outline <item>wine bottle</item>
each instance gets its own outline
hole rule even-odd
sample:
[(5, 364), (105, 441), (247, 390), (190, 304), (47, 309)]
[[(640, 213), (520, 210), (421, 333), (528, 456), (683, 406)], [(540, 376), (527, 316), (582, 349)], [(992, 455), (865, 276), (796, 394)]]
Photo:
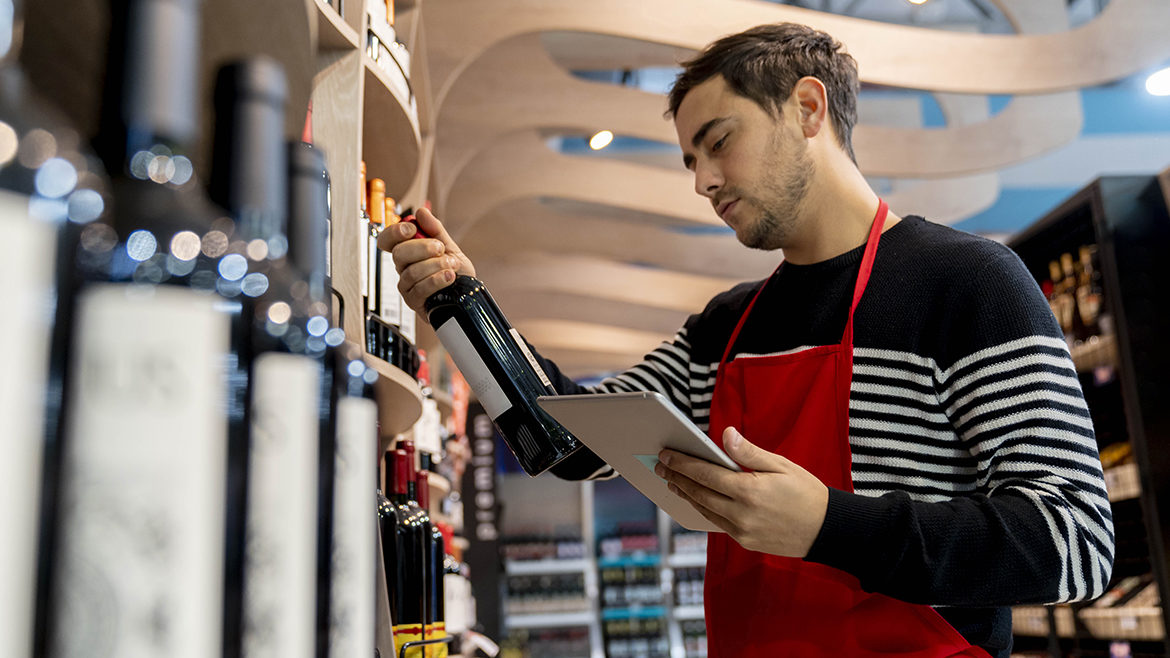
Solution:
[[(425, 559), (426, 553), (422, 519), (416, 504), (412, 506), (409, 493), (411, 482), (406, 451), (400, 448), (386, 456), (393, 459), (393, 466), (387, 470), (393, 472), (393, 494), (391, 500), (394, 506), (397, 522), (394, 527), (393, 549), (394, 565), (387, 564), (387, 578), (393, 573), (394, 583), (391, 589), (392, 602), (391, 609), (394, 625), (395, 652), (400, 653), (406, 643), (423, 640), (426, 598)], [(424, 653), (421, 647), (412, 647), (406, 651), (406, 658), (422, 658)]]
[(73, 309), (71, 360), (66, 373), (66, 398), (54, 557), (47, 654), (52, 656), (159, 655), (199, 658), (221, 655), (226, 471), (229, 423), (226, 373), (231, 344), (231, 318), (213, 294), (225, 280), (218, 272), (225, 234), (217, 230), (186, 153), (195, 136), (200, 3), (187, 0), (121, 0), (113, 2), (101, 140), (108, 168), (115, 173), (112, 224), (93, 223), (83, 228), (75, 261), (82, 281)]
[(216, 87), (216, 165), (213, 169), (212, 194), (236, 220), (236, 237), (245, 247), (245, 254), (235, 254), (240, 267), (250, 272), (239, 280), (243, 295), (257, 299), (244, 307), (251, 324), (252, 352), (248, 414), (250, 438), (247, 448), (247, 493), (244, 559), (242, 655), (248, 658), (271, 656), (311, 658), (316, 651), (319, 468), (323, 340), (327, 312), (321, 299), (314, 299), (303, 275), (288, 259), (288, 152), (281, 132), (288, 84), (278, 63), (266, 58), (252, 58), (220, 69)]
[(80, 136), (54, 110), (36, 97), (18, 62), (23, 31), (23, 0), (0, 0), (0, 11), (7, 16), (0, 23), (0, 193), (0, 305), (5, 319), (0, 325), (0, 457), (0, 480), (6, 503), (0, 511), (0, 527), (5, 528), (5, 538), (0, 544), (0, 643), (0, 656), (43, 655), (44, 632), (33, 633), (35, 620), (43, 620), (49, 588), (48, 573), (56, 495), (58, 421), (62, 416), (62, 373), (68, 358), (68, 335), (73, 267), (72, 253), (82, 226), (104, 216), (106, 183), (100, 163), (82, 149)]
[[(446, 637), (444, 613), (445, 596), (444, 589), (444, 564), (445, 552), (443, 535), (438, 526), (430, 517), (429, 472), (429, 454), (420, 453), (423, 468), (416, 474), (416, 488), (418, 505), (426, 516), (425, 526), (428, 542), (426, 560), (427, 596), (425, 638), (439, 640)], [(426, 655), (430, 658), (446, 658), (448, 652), (446, 644), (439, 643), (427, 646)]]
[(329, 658), (368, 658), (375, 643), (375, 596), (377, 518), (368, 493), (377, 486), (375, 453), (377, 446), (377, 408), (373, 398), (373, 384), (377, 379), (377, 372), (365, 365), (359, 352), (350, 354), (339, 348), (333, 355), (338, 368), (334, 378), (335, 453), (329, 620)]
[[(318, 657), (366, 658), (374, 643), (376, 522), (368, 492), (376, 486), (374, 451), (376, 447), (377, 411), (371, 388), (378, 375), (363, 364), (360, 352), (351, 353), (344, 344), (344, 331), (319, 321), (311, 331), (325, 330), (326, 351), (322, 373), (318, 486), (317, 609)], [(322, 151), (303, 141), (289, 143), (289, 263), (308, 285), (308, 297), (315, 302), (326, 302), (325, 290), (329, 288), (326, 272), (327, 235), (330, 211), (327, 200), (329, 180)]]
[(538, 475), (569, 456), (582, 446), (578, 440), (538, 406), (536, 399), (542, 395), (555, 395), (556, 391), (521, 336), (509, 323), (482, 282), (474, 277), (459, 275), (452, 284), (432, 294), (424, 303), (429, 322), (523, 468), (531, 476)]

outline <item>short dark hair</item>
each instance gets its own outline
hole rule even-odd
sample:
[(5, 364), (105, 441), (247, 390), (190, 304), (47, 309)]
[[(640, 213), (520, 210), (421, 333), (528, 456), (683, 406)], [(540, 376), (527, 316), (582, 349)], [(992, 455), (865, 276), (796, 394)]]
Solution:
[(815, 77), (825, 85), (830, 117), (840, 145), (856, 163), (851, 143), (851, 134), (857, 118), (857, 98), (860, 88), (855, 59), (843, 50), (843, 45), (828, 34), (800, 24), (780, 23), (758, 26), (714, 41), (697, 56), (685, 62), (670, 91), (668, 117), (675, 117), (684, 98), (693, 88), (720, 74), (732, 90), (778, 116), (784, 101), (790, 96), (797, 81), (806, 76)]

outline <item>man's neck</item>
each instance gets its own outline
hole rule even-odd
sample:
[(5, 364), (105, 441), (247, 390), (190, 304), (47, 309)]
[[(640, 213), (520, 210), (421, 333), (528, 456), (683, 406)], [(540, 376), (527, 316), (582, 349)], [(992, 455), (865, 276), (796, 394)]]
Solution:
[[(831, 259), (865, 244), (878, 209), (879, 199), (857, 169), (851, 166), (838, 168), (840, 175), (821, 178), (821, 185), (810, 189), (799, 212), (799, 227), (795, 240), (783, 250), (785, 260), (797, 264), (812, 264)], [(883, 232), (899, 222), (901, 218), (889, 211), (884, 222)]]

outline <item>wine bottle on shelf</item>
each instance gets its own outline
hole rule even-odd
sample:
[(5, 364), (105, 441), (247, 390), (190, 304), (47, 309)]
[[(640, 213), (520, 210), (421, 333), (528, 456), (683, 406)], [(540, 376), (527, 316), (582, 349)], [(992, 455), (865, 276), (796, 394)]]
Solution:
[(76, 259), (80, 282), (72, 310), (71, 362), (65, 373), (65, 413), (53, 566), (53, 587), (48, 613), (47, 654), (56, 657), (104, 655), (158, 655), (199, 658), (222, 655), (226, 468), (229, 431), (234, 421), (231, 389), (242, 381), (232, 366), (232, 315), (214, 293), (231, 281), (220, 274), (227, 239), (194, 177), (188, 147), (196, 138), (200, 2), (169, 0), (120, 0), (113, 3), (101, 141), (108, 169), (114, 174), (112, 223), (91, 222), (81, 233)]
[[(311, 334), (322, 332), (327, 347), (323, 362), (320, 404), (317, 549), (317, 657), (366, 658), (375, 641), (376, 519), (368, 493), (376, 487), (377, 410), (372, 388), (378, 374), (363, 363), (360, 349), (344, 344), (344, 331), (340, 327), (330, 328), (320, 320), (315, 327), (306, 327)], [(325, 305), (329, 288), (326, 272), (327, 238), (330, 208), (327, 200), (329, 180), (322, 151), (302, 141), (289, 143), (289, 263), (308, 285), (308, 300)]]
[[(388, 584), (391, 597), (391, 612), (394, 623), (395, 653), (401, 652), (405, 644), (422, 640), (426, 613), (426, 579), (425, 574), (426, 539), (419, 509), (410, 498), (409, 492), (412, 487), (406, 451), (400, 448), (387, 455), (388, 473), (393, 473), (393, 494), (391, 498), (396, 521), (393, 527), (393, 537), (386, 537), (386, 524), (383, 525), (383, 545), (387, 571), (387, 580), (393, 579), (393, 584)], [(423, 658), (422, 647), (412, 647), (406, 651), (405, 658)], [(393, 544), (393, 550), (387, 550), (387, 543)]]
[(538, 475), (575, 452), (581, 445), (577, 439), (538, 406), (536, 399), (543, 395), (555, 395), (556, 391), (519, 333), (511, 326), (481, 280), (465, 275), (458, 275), (452, 284), (431, 295), (424, 303), (428, 320), (446, 349), (525, 471), (532, 476)]
[[(429, 453), (420, 453), (421, 468), (416, 477), (417, 498), (419, 506), (427, 514), (429, 530), (427, 564), (427, 624), (426, 635), (427, 639), (446, 639), (444, 579), (445, 575), (445, 543), (443, 534), (438, 524), (430, 515), (430, 494), (429, 481), (431, 466), (431, 459)], [(436, 644), (431, 647), (427, 654), (436, 658), (445, 658), (448, 654), (447, 644)]]
[[(300, 251), (321, 240), (315, 227), (288, 227), (288, 151), (281, 132), (288, 84), (278, 64), (266, 58), (255, 58), (221, 69), (216, 88), (216, 165), (213, 171), (213, 196), (235, 217), (237, 239), (246, 246), (248, 274), (240, 280), (244, 296), (256, 296), (256, 302), (245, 306), (252, 336), (247, 457), (247, 493), (244, 559), (242, 655), (248, 658), (270, 655), (312, 657), (317, 645), (318, 524), (331, 518), (331, 509), (319, 510), (322, 438), (321, 431), (322, 396), (328, 409), (328, 382), (323, 365), (328, 309), (323, 299), (323, 281), (313, 284), (288, 253), (290, 232), (314, 234), (294, 241)], [(332, 449), (329, 445), (324, 485), (331, 495)], [(328, 629), (320, 629), (323, 645)]]
[(0, 478), (5, 494), (0, 519), (6, 538), (0, 542), (0, 643), (0, 656), (43, 655), (44, 630), (34, 634), (34, 624), (44, 619), (47, 594), (56, 493), (59, 420), (62, 412), (62, 375), (67, 362), (74, 252), (81, 227), (104, 216), (107, 182), (98, 159), (83, 150), (81, 138), (54, 109), (36, 97), (19, 64), (24, 0), (0, 2), (6, 16), (0, 24), (0, 136), (5, 148), (0, 168), (0, 309), (4, 319), (0, 327), (0, 447)]

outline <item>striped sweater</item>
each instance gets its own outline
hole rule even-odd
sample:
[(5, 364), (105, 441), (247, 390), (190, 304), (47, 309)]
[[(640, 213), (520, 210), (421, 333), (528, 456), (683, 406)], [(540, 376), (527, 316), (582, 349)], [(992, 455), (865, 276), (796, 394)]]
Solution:
[[(1010, 604), (1063, 602), (1099, 597), (1110, 579), (1114, 548), (1112, 521), (1091, 421), (1064, 339), (1037, 285), (1014, 253), (1002, 245), (908, 216), (883, 234), (871, 278), (855, 317), (854, 372), (850, 401), (850, 437), (854, 493), (831, 489), (825, 523), (807, 558), (854, 574), (865, 590), (936, 607), (968, 640), (995, 655), (1007, 656), (1011, 645)], [(786, 263), (767, 285), (731, 351), (732, 359), (769, 355), (840, 342), (863, 249), (859, 248), (812, 266)], [(599, 392), (650, 390), (662, 392), (706, 431), (719, 360), (738, 319), (764, 281), (742, 284), (721, 294), (639, 364), (589, 390)], [(587, 449), (553, 469), (567, 480), (611, 476), (612, 470)], [(583, 392), (551, 363), (542, 359), (560, 393)]]

